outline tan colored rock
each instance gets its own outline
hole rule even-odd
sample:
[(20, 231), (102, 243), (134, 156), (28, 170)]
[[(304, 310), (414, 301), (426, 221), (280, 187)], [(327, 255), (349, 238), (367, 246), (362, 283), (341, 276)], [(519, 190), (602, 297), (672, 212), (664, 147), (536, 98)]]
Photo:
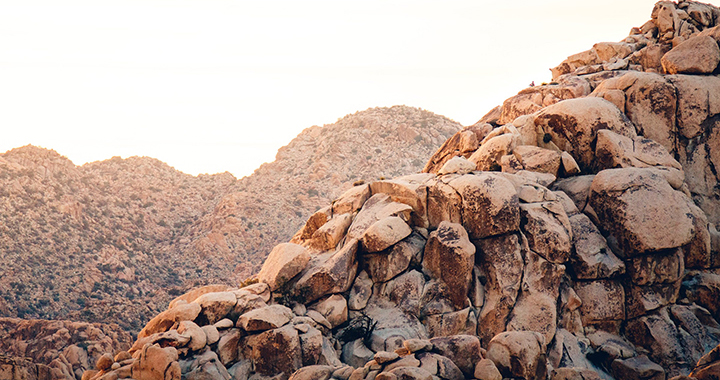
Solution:
[(240, 316), (236, 324), (238, 326), (248, 332), (263, 331), (272, 329), (276, 329), (285, 325), (292, 319), (293, 315), (292, 311), (287, 307), (279, 304), (275, 304), (250, 311)]
[(218, 292), (222, 292), (230, 290), (231, 288), (230, 286), (221, 284), (215, 285), (208, 285), (196, 288), (176, 298), (169, 303), (168, 309), (171, 309), (181, 303), (192, 303), (196, 299), (202, 295), (208, 293)]
[(486, 359), (481, 359), (477, 364), (475, 368), (474, 375), (475, 378), (481, 380), (502, 380), (502, 376), (492, 360)]
[(393, 202), (399, 202), (411, 206), (413, 211), (412, 216), (412, 223), (420, 227), (427, 227), (427, 195), (426, 182), (430, 179), (435, 177), (433, 174), (423, 173), (408, 175), (388, 180), (377, 181), (370, 184), (370, 188), (373, 194), (386, 194), (390, 196)]
[(365, 346), (362, 339), (358, 339), (347, 343), (343, 346), (342, 353), (342, 361), (345, 363), (357, 368), (363, 367), (368, 361), (372, 360), (375, 353)]
[(607, 280), (596, 280), (598, 281), (581, 282), (579, 281), (575, 283), (574, 290), (582, 301), (580, 308), (582, 316), (583, 325), (607, 321), (616, 321), (625, 319), (625, 295), (624, 288), (617, 281)]
[(345, 298), (341, 295), (336, 294), (317, 302), (309, 308), (317, 311), (325, 317), (332, 326), (334, 328), (344, 323), (348, 320), (348, 304)]
[(432, 375), (423, 369), (418, 367), (402, 367), (398, 368), (395, 368), (389, 371), (388, 373), (395, 376), (398, 380), (402, 379), (413, 380), (432, 380)]
[(238, 347), (240, 340), (243, 336), (242, 330), (232, 328), (220, 338), (216, 351), (220, 361), (226, 366), (238, 360)]
[(449, 183), (460, 195), (462, 199), (462, 211), (463, 225), (472, 239), (482, 238), (506, 233), (518, 230), (519, 226), (519, 204), (516, 191), (511, 182), (499, 175), (488, 173), (483, 173), (476, 175), (464, 175), (453, 180)]
[(437, 228), (441, 221), (446, 221), (454, 223), (462, 223), (462, 199), (458, 193), (453, 187), (438, 179), (433, 179), (428, 182), (428, 219), (430, 228)]
[(290, 376), (290, 380), (328, 380), (332, 376), (335, 369), (333, 367), (324, 365), (312, 365), (301, 368), (295, 372)]
[(176, 323), (186, 320), (193, 320), (200, 314), (202, 307), (197, 303), (193, 302), (186, 304), (178, 304), (174, 307), (166, 311), (159, 314), (148, 322), (138, 335), (138, 339), (151, 335), (155, 333), (167, 331)]
[(675, 249), (650, 255), (633, 258), (627, 261), (627, 273), (632, 282), (640, 286), (664, 283), (673, 283), (679, 280), (685, 274), (684, 257), (682, 249)]
[(100, 357), (97, 361), (95, 367), (98, 371), (109, 371), (114, 362), (112, 355), (108, 353), (101, 355)]
[(434, 338), (430, 340), (434, 347), (434, 351), (451, 360), (462, 372), (467, 377), (472, 377), (474, 373), (476, 363), (481, 359), (481, 349), (480, 340), (475, 335), (456, 335), (454, 336)]
[(626, 168), (605, 170), (596, 175), (592, 183), (590, 201), (605, 231), (612, 233), (617, 240), (623, 255), (631, 257), (644, 253), (683, 246), (692, 240), (693, 231), (692, 211), (688, 205), (689, 201), (684, 194), (676, 191), (659, 175), (649, 169)]
[(551, 137), (551, 141), (561, 150), (570, 153), (576, 160), (583, 172), (592, 165), (594, 154), (592, 146), (598, 130), (609, 129), (621, 135), (632, 138), (636, 136), (635, 128), (613, 104), (601, 98), (583, 98), (566, 100), (545, 108), (535, 117), (535, 124)]
[(369, 198), (362, 208), (355, 217), (347, 232), (347, 240), (360, 239), (369, 227), (381, 219), (392, 216), (397, 216), (407, 222), (411, 220), (412, 207), (403, 203), (393, 202), (390, 196), (386, 194), (376, 194)]
[(473, 242), (476, 246), (476, 260), (487, 277), (487, 281), (485, 285), (485, 300), (477, 324), (482, 327), (477, 331), (485, 347), (496, 334), (505, 331), (509, 315), (516, 302), (520, 289), (524, 266), (518, 235), (514, 234), (509, 234), (483, 239)]
[(475, 247), (470, 243), (467, 233), (462, 225), (448, 222), (441, 222), (437, 230), (432, 232), (425, 247), (423, 262), (423, 270), (433, 278), (446, 282), (451, 291), (451, 301), (456, 308), (460, 309), (468, 306), (467, 297), (474, 263)]
[(332, 207), (324, 207), (313, 214), (309, 217), (307, 221), (303, 227), (299, 232), (299, 239), (304, 240), (311, 238), (314, 233), (321, 227), (331, 219), (332, 215)]
[(692, 241), (687, 245), (683, 247), (685, 266), (687, 268), (707, 268), (720, 266), (720, 258), (717, 252), (712, 249), (712, 239), (708, 223), (707, 218), (700, 208), (694, 205), (691, 205), (695, 234)]
[(596, 157), (595, 167), (599, 169), (634, 167), (644, 168), (649, 167), (664, 167), (678, 170), (682, 170), (682, 166), (668, 153), (663, 146), (651, 140), (640, 137), (633, 139), (620, 135), (608, 130), (600, 130), (598, 134), (595, 153)]
[(169, 347), (161, 348), (160, 346), (147, 344), (142, 348), (138, 359), (132, 365), (132, 375), (133, 379), (142, 380), (180, 380), (180, 367), (177, 361), (178, 357), (177, 350), (173, 347)]
[(569, 259), (572, 246), (572, 228), (568, 218), (559, 202), (543, 202), (539, 203), (524, 204), (520, 205), (521, 215), (521, 227), (528, 239), (530, 249), (539, 254), (547, 260), (557, 264), (563, 264)]
[(315, 231), (312, 236), (309, 245), (312, 248), (321, 251), (326, 251), (335, 249), (346, 233), (353, 220), (353, 216), (350, 212), (345, 214), (337, 215)]
[(570, 264), (576, 279), (589, 279), (610, 278), (625, 272), (625, 265), (612, 251), (608, 246), (606, 240), (597, 228), (585, 214), (577, 214), (569, 218), (572, 229), (574, 251), (570, 258)]
[(347, 291), (351, 286), (356, 274), (358, 264), (356, 258), (359, 242), (356, 240), (345, 241), (345, 246), (335, 252), (319, 256), (312, 260), (295, 285), (294, 292), (296, 296), (300, 298), (303, 303), (309, 303), (318, 299), (325, 295), (335, 293), (341, 293)]
[(212, 324), (224, 318), (233, 310), (237, 303), (236, 295), (232, 292), (229, 291), (225, 292), (219, 292), (207, 293), (202, 295), (192, 302), (200, 305), (202, 308), (201, 314), (208, 320), (208, 323)]
[(716, 114), (720, 113), (720, 78), (713, 76), (676, 75), (666, 77), (674, 86), (677, 90), (677, 123), (678, 131), (685, 137), (689, 139), (696, 137), (706, 131), (702, 125), (706, 119)]
[(546, 367), (545, 344), (542, 334), (531, 332), (512, 331), (499, 334), (490, 341), (487, 352), (487, 359), (491, 360), (504, 377), (516, 377), (528, 379), (540, 379), (545, 378), (547, 374)]
[(564, 151), (561, 154), (561, 160), (563, 171), (566, 176), (571, 176), (575, 175), (580, 174), (581, 171), (579, 166), (573, 157), (568, 152)]
[(273, 376), (279, 374), (283, 374), (288, 377), (302, 366), (302, 353), (300, 345), (300, 341), (297, 330), (292, 325), (287, 325), (281, 328), (266, 331), (259, 334), (248, 336), (242, 339), (239, 348), (242, 356), (252, 361), (254, 370), (257, 373), (266, 376)]
[(437, 174), (439, 175), (452, 174), (457, 174), (462, 175), (470, 173), (476, 169), (476, 164), (465, 158), (461, 156), (455, 156), (446, 162), (440, 169)]
[(371, 225), (365, 232), (360, 240), (365, 251), (372, 253), (382, 251), (395, 244), (409, 235), (413, 230), (400, 218), (395, 216), (391, 216), (382, 219)]
[(411, 235), (387, 249), (381, 252), (366, 254), (363, 255), (367, 271), (374, 282), (386, 282), (395, 277), (406, 270), (414, 259), (422, 255), (422, 252), (425, 245), (425, 239), (420, 235), (416, 233), (412, 233)]
[(477, 330), (477, 316), (475, 311), (470, 307), (461, 310), (447, 313), (427, 315), (423, 322), (427, 328), (429, 337), (437, 337), (457, 335), (474, 335)]
[(177, 330), (179, 334), (184, 335), (190, 338), (190, 342), (186, 346), (192, 351), (198, 351), (205, 347), (207, 343), (207, 337), (203, 329), (201, 329), (198, 325), (191, 321), (182, 321), (179, 325)]
[(258, 275), (258, 280), (268, 284), (271, 290), (275, 290), (281, 287), (288, 281), (305, 269), (310, 259), (310, 255), (305, 248), (299, 245), (290, 243), (283, 243), (276, 246), (270, 253), (264, 263)]
[(561, 162), (561, 153), (556, 151), (533, 146), (526, 145), (516, 147), (513, 152), (525, 170), (537, 172), (548, 173), (557, 177)]
[(211, 345), (218, 342), (220, 338), (219, 332), (217, 328), (213, 325), (207, 325), (201, 327), (206, 336), (206, 340), (208, 345)]
[(592, 182), (594, 178), (594, 175), (585, 175), (557, 180), (553, 185), (553, 189), (561, 190), (572, 199), (578, 210), (582, 212), (584, 211), (588, 201)]
[(661, 61), (664, 71), (669, 74), (676, 74), (680, 73), (691, 74), (710, 74), (715, 70), (720, 62), (720, 49), (717, 42), (714, 38), (707, 36), (694, 36), (676, 46), (662, 57)]
[(368, 184), (361, 185), (352, 187), (344, 193), (336, 200), (332, 203), (332, 210), (333, 214), (339, 214), (352, 213), (360, 209), (371, 195), (370, 189)]
[(489, 171), (498, 171), (500, 168), (500, 158), (505, 155), (512, 153), (517, 143), (518, 134), (506, 133), (485, 140), (476, 152), (467, 159), (476, 165), (476, 170)]

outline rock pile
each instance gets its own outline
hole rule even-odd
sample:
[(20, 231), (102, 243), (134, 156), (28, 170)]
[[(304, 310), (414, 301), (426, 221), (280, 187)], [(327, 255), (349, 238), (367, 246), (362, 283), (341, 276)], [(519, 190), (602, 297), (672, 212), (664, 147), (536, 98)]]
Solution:
[(242, 288), (201, 288), (180, 297), (145, 326), (130, 351), (84, 375), (88, 378), (346, 379), (660, 379), (690, 375), (705, 379), (717, 378), (720, 336), (720, 287), (717, 183), (719, 106), (715, 105), (717, 61), (711, 61), (720, 10), (700, 2), (658, 2), (649, 21), (622, 42), (597, 44), (589, 51), (571, 57), (553, 70), (554, 82), (525, 90), (448, 140), (426, 164), (423, 173), (357, 185), (311, 216), (290, 242), (276, 245), (253, 284)]
[(14, 318), (0, 318), (0, 353), (0, 379), (6, 380), (57, 379), (71, 379), (80, 378), (85, 370), (92, 368), (103, 353), (116, 351), (127, 350), (133, 342), (131, 335), (115, 324), (109, 325), (64, 321), (25, 320)]
[[(82, 379), (379, 379), (662, 379), (688, 375), (705, 380), (719, 377), (720, 299), (720, 200), (717, 191), (720, 150), (719, 8), (699, 2), (657, 2), (649, 21), (620, 43), (598, 43), (590, 50), (572, 56), (552, 70), (553, 82), (525, 89), (478, 121), (449, 138), (427, 163), (422, 173), (349, 185), (356, 178), (334, 177), (331, 169), (311, 164), (310, 177), (350, 189), (312, 215), (289, 242), (275, 246), (256, 278), (243, 286), (209, 285), (181, 295), (147, 323), (130, 349), (107, 348), (117, 354), (94, 355), (95, 369), (83, 372)], [(196, 224), (185, 244), (209, 252), (235, 246), (231, 235), (248, 227), (233, 211), (249, 198), (241, 192), (220, 202), (213, 217)], [(32, 190), (27, 205), (44, 200), (46, 182), (22, 180), (22, 164), (4, 158), (0, 163), (18, 176), (4, 192)], [(0, 379), (20, 377), (16, 373), (48, 374), (46, 370), (1, 358)], [(63, 177), (69, 186), (81, 182), (67, 165), (60, 164), (38, 171), (41, 179)], [(85, 361), (76, 366), (63, 351), (67, 378), (80, 377)], [(68, 204), (67, 217), (83, 221), (88, 205)], [(408, 145), (417, 140), (409, 126), (403, 138)], [(300, 171), (299, 167), (276, 165), (279, 173)], [(317, 130), (310, 130), (303, 142), (317, 137)], [(299, 204), (311, 204), (308, 197), (298, 197)], [(118, 256), (114, 249), (102, 259)]]

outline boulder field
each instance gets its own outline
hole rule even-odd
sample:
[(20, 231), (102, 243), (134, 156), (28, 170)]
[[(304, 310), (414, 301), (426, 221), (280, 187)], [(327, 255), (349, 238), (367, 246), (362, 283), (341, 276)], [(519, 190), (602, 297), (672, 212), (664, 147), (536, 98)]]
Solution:
[(294, 379), (392, 380), (527, 379), (717, 379), (720, 375), (720, 235), (715, 227), (720, 220), (717, 167), (720, 163), (720, 85), (719, 70), (720, 8), (692, 1), (657, 3), (648, 22), (618, 43), (600, 43), (553, 68), (553, 82), (525, 89), (475, 123), (454, 135), (429, 159), (422, 173), (357, 185), (314, 214), (290, 242), (275, 246), (258, 275), (238, 287), (204, 287), (179, 297), (144, 327), (131, 349), (99, 358), (95, 370), (86, 371), (81, 379)]

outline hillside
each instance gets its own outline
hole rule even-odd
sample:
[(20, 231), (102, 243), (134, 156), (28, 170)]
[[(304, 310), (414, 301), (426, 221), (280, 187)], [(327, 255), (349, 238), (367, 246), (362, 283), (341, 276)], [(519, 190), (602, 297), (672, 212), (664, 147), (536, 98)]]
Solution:
[(228, 173), (196, 176), (186, 175), (155, 159), (145, 157), (115, 158), (78, 166), (56, 152), (31, 146), (14, 149), (0, 156), (0, 316), (117, 323), (128, 331), (137, 332), (150, 317), (166, 307), (169, 300), (195, 285), (216, 282), (234, 285), (256, 271), (274, 244), (289, 239), (318, 207), (356, 180), (417, 172), (424, 163), (416, 157), (426, 157), (443, 141), (461, 127), (456, 123), (426, 111), (399, 106), (373, 109), (347, 116), (334, 124), (307, 129), (279, 152), (275, 161), (260, 168), (251, 176), (238, 180)]

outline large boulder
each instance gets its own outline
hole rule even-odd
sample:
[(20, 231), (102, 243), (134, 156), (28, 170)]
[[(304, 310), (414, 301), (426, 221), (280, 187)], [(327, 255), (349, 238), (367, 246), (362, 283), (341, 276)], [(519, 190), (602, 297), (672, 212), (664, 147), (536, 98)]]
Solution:
[(524, 232), (527, 237), (530, 249), (549, 261), (558, 264), (563, 264), (569, 259), (572, 246), (572, 228), (561, 204), (553, 201), (554, 202), (544, 202), (524, 204), (520, 205), (521, 215), (521, 226)]
[(693, 221), (690, 200), (682, 193), (674, 190), (663, 177), (651, 169), (626, 168), (604, 170), (597, 174), (592, 182), (590, 202), (600, 221), (602, 229), (613, 235), (621, 252), (615, 252), (626, 257), (632, 257), (645, 253), (683, 246), (692, 240), (693, 234)]
[(467, 296), (470, 284), (471, 276), (475, 260), (475, 248), (468, 239), (468, 235), (462, 225), (448, 222), (441, 222), (437, 230), (431, 233), (425, 248), (423, 260), (423, 270), (433, 278), (440, 280), (446, 283), (451, 291), (450, 295), (452, 304), (459, 309), (469, 306)]
[(482, 173), (477, 175), (464, 175), (453, 180), (448, 184), (460, 194), (462, 201), (462, 217), (463, 225), (472, 239), (477, 239), (517, 231), (519, 227), (519, 203), (516, 190), (512, 183), (501, 175), (490, 173)]
[(301, 274), (294, 287), (294, 297), (304, 303), (309, 303), (318, 299), (325, 295), (333, 293), (341, 293), (347, 291), (351, 286), (357, 271), (357, 260), (358, 240), (347, 241), (343, 247), (337, 251), (316, 257), (308, 264), (308, 268)]
[(499, 334), (490, 341), (487, 352), (487, 358), (493, 361), (498, 369), (504, 377), (508, 378), (512, 377), (533, 380), (545, 379), (547, 376), (545, 348), (546, 350), (544, 339), (541, 334), (533, 332), (519, 331), (512, 331)]
[(580, 279), (590, 279), (609, 278), (624, 273), (625, 266), (623, 262), (615, 256), (608, 246), (606, 240), (597, 228), (585, 214), (577, 214), (569, 218), (572, 229), (574, 250), (570, 259), (570, 263), (575, 278)]
[(474, 242), (477, 248), (476, 260), (486, 277), (484, 305), (480, 312), (478, 323), (481, 327), (478, 332), (484, 347), (495, 335), (504, 331), (510, 314), (516, 302), (520, 289), (524, 266), (518, 234), (508, 234), (495, 237), (478, 240)]
[(662, 65), (666, 73), (671, 74), (685, 73), (686, 74), (710, 74), (715, 70), (720, 62), (720, 49), (716, 40), (709, 36), (695, 36), (677, 45), (663, 56), (661, 60)]
[(635, 128), (623, 113), (614, 105), (605, 99), (591, 97), (566, 100), (545, 108), (536, 115), (535, 124), (548, 134), (552, 141), (558, 148), (571, 154), (583, 170), (590, 167), (593, 162), (594, 153), (593, 144), (598, 130), (609, 129), (619, 134), (632, 138), (636, 136)]
[(266, 259), (258, 275), (258, 280), (266, 283), (270, 286), (271, 290), (275, 290), (281, 287), (288, 281), (305, 269), (310, 259), (310, 255), (305, 248), (299, 245), (290, 243), (283, 243), (276, 246), (270, 253)]
[(271, 376), (282, 374), (289, 376), (302, 366), (302, 354), (298, 332), (292, 325), (287, 325), (281, 328), (266, 331), (262, 333), (248, 336), (242, 339), (239, 345), (240, 355), (244, 358), (250, 360), (253, 364), (254, 371), (262, 375)]

